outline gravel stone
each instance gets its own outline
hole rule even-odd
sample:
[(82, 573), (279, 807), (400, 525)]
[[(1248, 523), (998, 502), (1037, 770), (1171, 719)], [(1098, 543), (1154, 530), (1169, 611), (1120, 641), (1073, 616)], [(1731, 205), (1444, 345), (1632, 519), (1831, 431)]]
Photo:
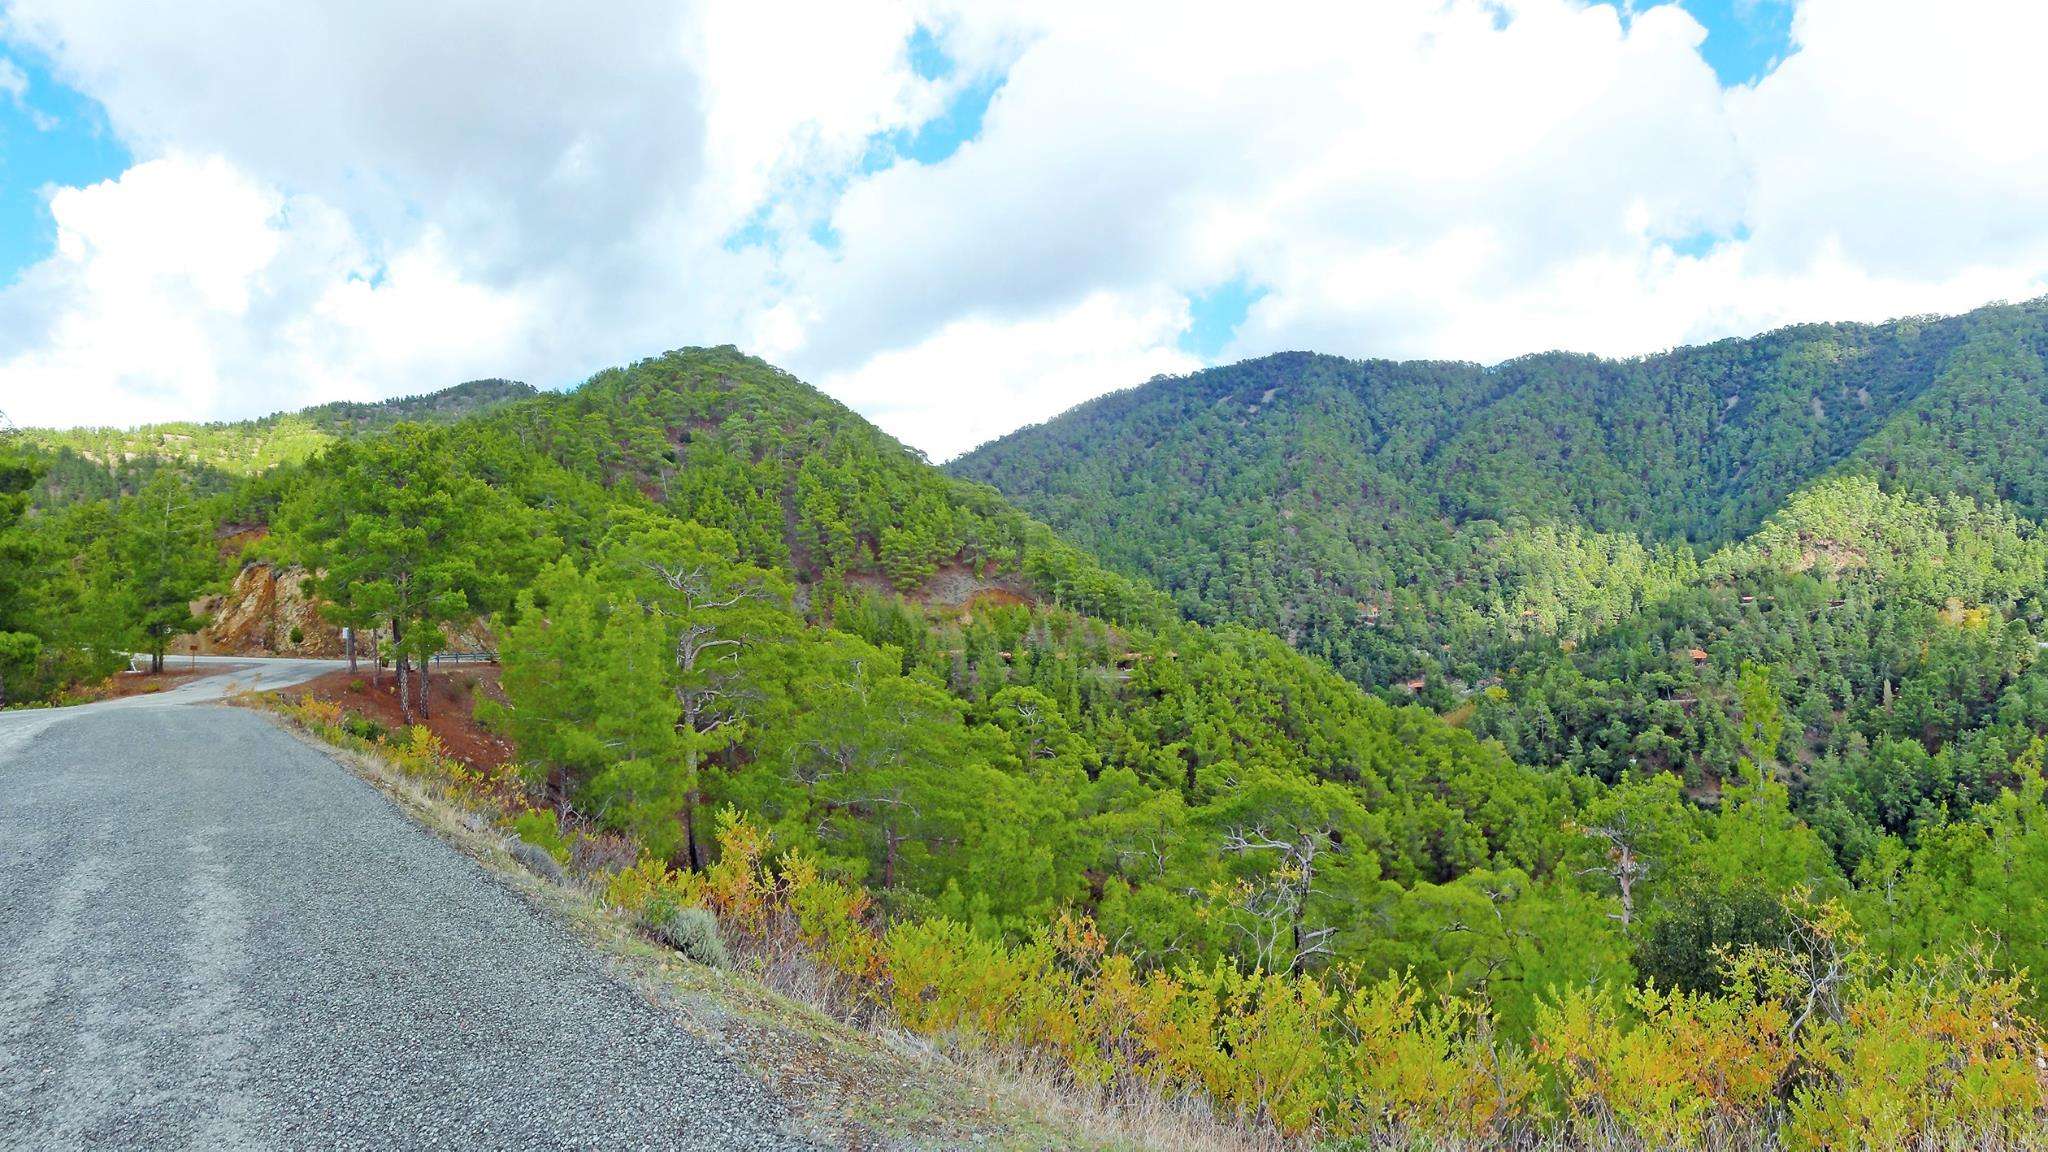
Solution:
[(597, 954), (455, 850), (407, 820), (368, 784), (258, 715), (234, 708), (179, 705), (209, 693), (181, 690), (175, 698), (0, 715), (0, 1149), (92, 1148), (321, 1149), (398, 1148), (767, 1150), (810, 1147), (769, 1090), (606, 970)]

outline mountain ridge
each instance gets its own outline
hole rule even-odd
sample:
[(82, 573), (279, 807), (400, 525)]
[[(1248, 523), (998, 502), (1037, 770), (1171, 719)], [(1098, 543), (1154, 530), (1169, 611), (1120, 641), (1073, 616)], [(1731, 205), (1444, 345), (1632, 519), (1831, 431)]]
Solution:
[[(2038, 397), (2048, 348), (2048, 299), (1931, 320), (1920, 316), (1879, 324), (1810, 324), (1622, 361), (1546, 352), (1486, 367), (1458, 361), (1359, 361), (1293, 352), (1147, 383), (1002, 438), (947, 464), (948, 472), (991, 484), (1117, 569), (1153, 578), (1195, 619), (1236, 619), (1278, 631), (1373, 685), (1497, 661), (1479, 625), (1522, 637), (1528, 631), (1498, 611), (1538, 574), (1486, 556), (1534, 524), (1573, 536), (1568, 552), (1625, 555), (1636, 569), (1672, 564), (1671, 549), (1704, 553), (1752, 532), (1797, 489), (1836, 468), (1861, 469), (1907, 487), (2013, 501), (2031, 516), (2048, 509), (2042, 456), (2010, 449), (2048, 436), (2048, 414)], [(1604, 617), (1548, 632), (1580, 639)], [(1452, 632), (1450, 657), (1416, 654)], [(1389, 643), (1387, 613), (1407, 621)], [(1543, 601), (1527, 608), (1548, 619), (1557, 605)]]

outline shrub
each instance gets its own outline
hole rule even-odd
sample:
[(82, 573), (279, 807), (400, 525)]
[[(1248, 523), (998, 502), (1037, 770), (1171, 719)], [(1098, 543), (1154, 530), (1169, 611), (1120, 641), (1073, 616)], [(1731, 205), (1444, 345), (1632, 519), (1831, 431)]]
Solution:
[(564, 883), (565, 877), (561, 865), (550, 853), (538, 846), (523, 840), (514, 840), (509, 849), (512, 857), (531, 872), (545, 880), (554, 883)]
[(614, 873), (606, 882), (603, 898), (607, 904), (634, 915), (642, 915), (651, 904), (663, 903), (675, 907), (698, 904), (703, 896), (703, 882), (699, 876), (675, 871), (656, 858), (649, 857), (632, 866)]
[(729, 964), (728, 955), (719, 933), (716, 918), (704, 908), (671, 905), (666, 901), (657, 901), (649, 905), (642, 918), (643, 927), (655, 938), (694, 962), (710, 967), (723, 968)]
[(348, 691), (353, 694), (363, 694), (366, 690), (366, 684), (360, 677), (351, 679), (347, 687)]
[(866, 922), (873, 902), (864, 890), (841, 882), (822, 878), (814, 861), (801, 854), (791, 854), (778, 869), (784, 897), (797, 922), (799, 935), (832, 969), (858, 980), (864, 990), (879, 996), (884, 964), (880, 939)]
[(737, 810), (729, 807), (719, 811), (717, 837), (719, 858), (706, 873), (710, 907), (744, 934), (755, 937), (764, 936), (775, 883), (764, 863), (769, 847), (768, 834), (745, 819)]
[(594, 831), (586, 827), (579, 830), (570, 846), (571, 850), (570, 870), (578, 875), (610, 874), (633, 867), (639, 858), (639, 846), (630, 837), (614, 832)]
[(1395, 1127), (1417, 1141), (1449, 1145), (1513, 1145), (1516, 1131), (1534, 1113), (1540, 1078), (1518, 1051), (1497, 1043), (1492, 1016), (1482, 1000), (1455, 998), (1426, 1003), (1422, 989), (1404, 974), (1394, 974), (1356, 990), (1343, 1008), (1344, 1021), (1353, 1037), (1346, 1062), (1339, 1066), (1341, 1125), (1362, 1133)]
[(1818, 1026), (1801, 1046), (1807, 1074), (1793, 1092), (1784, 1140), (1789, 1149), (1856, 1149), (1907, 1146), (1937, 1138), (1957, 1147), (2034, 1147), (2048, 1116), (2048, 1093), (2040, 1076), (2044, 1036), (2021, 1009), (2026, 999), (2021, 978), (1999, 974), (1980, 950), (1867, 975), (1847, 999), (1839, 1018)]
[(289, 643), (296, 646), (302, 644), (304, 640), (304, 635), (303, 631), (300, 627), (295, 625), (289, 630)]
[(374, 743), (382, 743), (388, 735), (388, 730), (380, 722), (370, 717), (348, 714), (342, 721), (343, 730), (363, 740)]
[(559, 864), (568, 864), (571, 854), (571, 849), (567, 838), (560, 829), (556, 812), (549, 809), (530, 810), (517, 813), (511, 821), (511, 829), (521, 841), (542, 849)]
[(441, 767), (445, 754), (438, 737), (425, 726), (416, 724), (408, 728), (405, 742), (391, 750), (391, 757), (405, 774), (413, 776), (433, 775)]

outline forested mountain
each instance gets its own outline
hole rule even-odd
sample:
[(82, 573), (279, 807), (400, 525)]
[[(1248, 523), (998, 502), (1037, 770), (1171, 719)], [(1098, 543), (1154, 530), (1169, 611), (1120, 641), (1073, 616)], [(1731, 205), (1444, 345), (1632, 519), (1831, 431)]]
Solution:
[[(583, 860), (606, 898), (659, 919), (687, 901), (787, 933), (911, 1027), (1033, 1048), (1083, 1083), (1201, 1095), (1248, 1127), (1297, 1137), (1532, 1147), (1551, 1137), (1658, 1147), (1740, 1139), (1824, 1147), (1891, 1146), (1916, 1133), (2024, 1133), (2048, 1116), (2025, 970), (2048, 962), (2048, 860), (2033, 633), (2047, 556), (2020, 471), (1999, 455), (2023, 409), (1950, 433), (1937, 425), (1996, 361), (2016, 389), (2038, 371), (2033, 305), (1911, 327), (1817, 328), (1625, 365), (1549, 356), (1493, 369), (1279, 357), (1117, 396), (975, 456), (962, 472), (1040, 461), (1025, 497), (1127, 570), (1111, 569), (985, 485), (948, 475), (797, 378), (729, 348), (679, 350), (441, 424), (374, 425), (247, 476), (166, 460), (138, 491), (29, 509), (44, 457), (0, 443), (0, 676), (12, 700), (40, 698), (183, 625), (191, 594), (221, 578), (220, 530), (268, 526), (249, 555), (308, 566), (332, 619), (371, 637), (394, 666), (406, 720), (428, 705), (421, 674), (453, 628), (488, 627), (498, 638), (504, 697), (475, 707), (518, 751), (510, 779), (454, 778), (511, 832), (562, 861)], [(1332, 654), (1350, 674), (1429, 668), (1424, 696), (1461, 714), (1387, 702), (1297, 647)], [(1860, 413), (1852, 436), (1815, 413), (1815, 380)], [(430, 732), (385, 736), (412, 764), (433, 761)], [(1780, 444), (1747, 405), (1806, 420)], [(1867, 384), (1838, 366), (1862, 356), (1893, 379)], [(1683, 401), (1623, 384), (1656, 372)]]
[(1527, 638), (1583, 639), (1697, 578), (1704, 551), (1743, 538), (1806, 483), (1840, 468), (1878, 476), (1887, 486), (2005, 501), (2030, 518), (2048, 510), (2048, 461), (2038, 447), (2048, 435), (2048, 302), (2037, 301), (1949, 318), (1914, 318), (1881, 325), (1812, 325), (1624, 362), (1550, 353), (1495, 365), (1353, 361), (1293, 352), (1145, 385), (995, 441), (949, 465), (953, 474), (988, 482), (1118, 569), (1154, 579), (1196, 620), (1236, 620), (1270, 629), (1376, 689), (1423, 677), (1474, 684), (1509, 667)]

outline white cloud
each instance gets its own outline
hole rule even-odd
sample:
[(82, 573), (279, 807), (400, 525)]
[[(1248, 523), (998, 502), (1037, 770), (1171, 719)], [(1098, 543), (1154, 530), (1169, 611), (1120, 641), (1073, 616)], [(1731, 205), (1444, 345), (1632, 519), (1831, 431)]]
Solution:
[[(306, 8), (247, 0), (182, 8), (89, 0), (2, 0), (4, 34), (51, 57), (59, 79), (95, 97), (141, 163), (118, 182), (58, 194), (60, 250), (0, 296), (0, 404), (53, 421), (239, 415), (306, 398), (412, 391), (487, 372), (563, 384), (604, 365), (687, 343), (739, 342), (817, 381), (938, 456), (1100, 392), (1194, 365), (1182, 348), (1190, 299), (1234, 278), (1264, 290), (1224, 357), (1303, 347), (1346, 354), (1494, 359), (1555, 346), (1622, 355), (1790, 322), (1957, 309), (2048, 289), (2048, 141), (2031, 122), (2044, 87), (2028, 53), (2048, 37), (2048, 8), (2026, 1), (1800, 0), (1793, 55), (1755, 86), (1724, 91), (1699, 55), (1703, 29), (1674, 4), (1632, 14), (1570, 0), (1423, 0), (1280, 6), (908, 0), (841, 5), (630, 2), (600, 8), (375, 0)], [(1003, 76), (979, 134), (941, 162), (869, 168), (877, 140), (928, 121), (971, 81)], [(906, 46), (918, 26), (934, 31), (956, 67), (939, 80), (915, 73)]]
[(284, 198), (219, 159), (174, 155), (136, 165), (116, 181), (56, 192), (49, 205), (57, 227), (57, 253), (0, 294), (0, 404), (17, 424), (120, 424), (205, 417), (226, 409), (248, 413), (434, 386), (487, 373), (536, 320), (526, 300), (463, 283), (450, 269), (433, 235), (376, 263), (342, 215), (314, 200)]
[[(1188, 321), (1185, 302), (1170, 292), (1135, 298), (1105, 292), (1094, 294), (1056, 313), (1008, 322), (972, 316), (952, 321), (916, 345), (879, 353), (855, 369), (822, 376), (819, 385), (874, 418), (905, 441), (942, 460), (1029, 423), (1041, 422), (1082, 401), (1160, 374), (1182, 374), (1200, 367), (1200, 360), (1173, 347)], [(958, 397), (957, 403), (933, 404), (933, 397)]]

